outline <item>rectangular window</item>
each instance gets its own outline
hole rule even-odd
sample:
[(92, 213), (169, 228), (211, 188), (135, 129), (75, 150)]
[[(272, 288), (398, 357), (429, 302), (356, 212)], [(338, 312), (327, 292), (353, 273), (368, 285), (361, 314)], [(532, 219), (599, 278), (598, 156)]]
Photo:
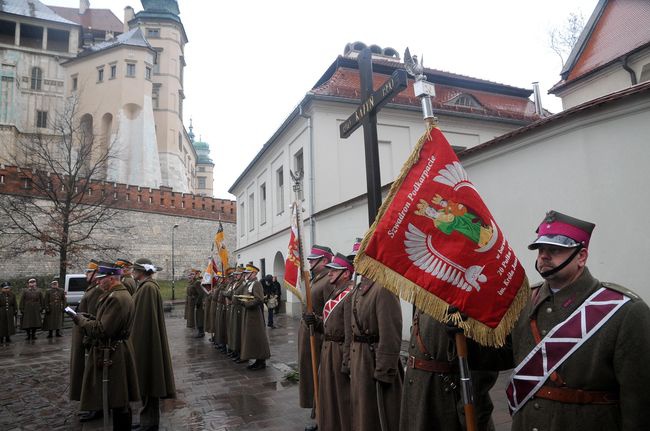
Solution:
[(152, 103), (153, 109), (158, 109), (159, 107), (160, 88), (160, 84), (154, 84), (152, 87)]
[(280, 167), (276, 172), (276, 194), (277, 214), (279, 215), (283, 213), (285, 204), (284, 197), (284, 182), (283, 167)]
[(153, 73), (156, 74), (160, 73), (160, 60), (163, 49), (161, 48), (153, 48), (156, 52), (153, 57), (154, 64), (153, 69)]
[(255, 209), (254, 200), (254, 193), (249, 194), (249, 211), (248, 226), (250, 231), (254, 230), (255, 223), (254, 218), (254, 207)]
[(126, 66), (126, 76), (129, 77), (135, 77), (136, 75), (136, 65), (133, 63), (127, 63)]
[(147, 38), (159, 38), (160, 36), (160, 29), (158, 28), (147, 28), (146, 32), (147, 36)]
[(104, 70), (103, 68), (99, 68), (98, 71), (98, 82), (103, 82), (104, 78)]
[(206, 178), (204, 177), (197, 177), (198, 181), (198, 188), (201, 189), (205, 189), (206, 187)]
[(296, 174), (300, 173), (304, 173), (304, 168), (303, 151), (301, 148), (299, 151), (295, 153), (294, 158), (294, 171)]
[(48, 112), (46, 111), (37, 111), (36, 122), (36, 127), (39, 128), (46, 128), (47, 126), (47, 116)]
[(240, 232), (240, 236), (244, 237), (245, 233), (245, 206), (244, 202), (240, 202), (240, 208), (239, 213), (237, 219), (240, 223), (239, 222)]
[(76, 76), (75, 75), (72, 79), (72, 91), (77, 91), (78, 87), (78, 77)]
[(110, 66), (110, 79), (115, 79), (117, 76), (117, 65), (114, 64)]
[(151, 67), (146, 67), (145, 70), (145, 77), (147, 80), (151, 80), (151, 77), (152, 71)]
[(266, 192), (266, 185), (265, 183), (260, 186), (260, 224), (261, 225), (262, 225), (266, 223), (266, 207), (267, 203)]

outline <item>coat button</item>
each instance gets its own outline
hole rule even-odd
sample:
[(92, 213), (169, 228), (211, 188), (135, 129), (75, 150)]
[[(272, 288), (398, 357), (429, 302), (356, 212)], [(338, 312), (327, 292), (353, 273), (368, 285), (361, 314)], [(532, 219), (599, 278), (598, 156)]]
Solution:
[(540, 407), (539, 403), (535, 402), (533, 405), (534, 409), (539, 410), (540, 408)]
[(541, 333), (541, 335), (545, 336), (547, 334), (547, 330), (542, 330)]
[(413, 384), (413, 379), (409, 379), (409, 384)]
[(547, 313), (549, 314), (553, 312), (553, 311), (552, 307), (548, 307), (546, 310)]
[(415, 344), (413, 342), (411, 345), (411, 348), (415, 348)]
[(534, 427), (534, 429), (533, 427), (531, 431), (539, 431), (538, 428)]

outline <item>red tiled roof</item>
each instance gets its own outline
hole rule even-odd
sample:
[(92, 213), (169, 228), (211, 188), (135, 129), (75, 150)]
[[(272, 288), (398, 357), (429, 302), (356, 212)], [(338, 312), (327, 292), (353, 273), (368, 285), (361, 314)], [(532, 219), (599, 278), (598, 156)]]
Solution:
[(609, 0), (584, 45), (579, 55), (566, 78), (554, 86), (555, 89), (588, 74), (622, 56), (650, 43), (650, 2), (646, 0)]
[(91, 28), (95, 30), (111, 31), (117, 33), (122, 33), (124, 29), (123, 23), (116, 17), (110, 9), (87, 9), (83, 15), (79, 15), (79, 8), (74, 8), (54, 6), (47, 6), (51, 9), (58, 15), (66, 19), (76, 23), (87, 29)]
[[(436, 97), (431, 99), (435, 111), (441, 112), (455, 112), (468, 113), (480, 116), (504, 118), (529, 122), (535, 121), (540, 118), (535, 112), (534, 103), (527, 98), (500, 94), (472, 89), (468, 89), (440, 84), (435, 84), (436, 90)], [(358, 69), (339, 67), (327, 81), (312, 90), (312, 94), (327, 96), (340, 97), (360, 100), (360, 79)], [(413, 88), (413, 80), (409, 78), (408, 87), (392, 99), (392, 103), (400, 105), (406, 105), (420, 107), (420, 100), (415, 96)], [(474, 97), (480, 104), (482, 108), (446, 104), (460, 94), (468, 94)], [(373, 77), (373, 88), (378, 89), (389, 76), (374, 72)]]

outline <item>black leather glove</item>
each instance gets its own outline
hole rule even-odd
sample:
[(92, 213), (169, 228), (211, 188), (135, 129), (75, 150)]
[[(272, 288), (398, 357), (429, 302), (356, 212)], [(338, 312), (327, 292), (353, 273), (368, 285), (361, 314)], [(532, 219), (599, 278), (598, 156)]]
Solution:
[[(451, 322), (447, 322), (445, 325), (445, 329), (447, 333), (451, 338), (455, 338), (455, 335), (459, 333), (463, 333), (464, 331), (462, 328)], [(458, 308), (451, 306), (448, 309), (447, 314), (449, 315), (459, 312)], [(468, 317), (465, 313), (460, 313), (461, 319), (462, 321), (466, 321)]]
[(302, 317), (304, 322), (308, 326), (315, 326), (317, 322), (316, 314), (312, 313), (303, 313)]

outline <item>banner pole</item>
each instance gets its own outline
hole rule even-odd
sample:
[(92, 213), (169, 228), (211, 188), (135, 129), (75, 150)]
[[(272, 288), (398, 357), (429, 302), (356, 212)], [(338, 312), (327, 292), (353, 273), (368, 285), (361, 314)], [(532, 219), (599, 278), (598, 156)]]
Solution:
[[(301, 204), (302, 198), (302, 171), (295, 174), (291, 171), (291, 175), (294, 182), (293, 189), (296, 195), (296, 199), (294, 203), (296, 214), (296, 224), (300, 269), (300, 273), (305, 286), (306, 306), (307, 313), (313, 313), (313, 308), (311, 294), (311, 282), (309, 270), (305, 270), (304, 253), (304, 248), (302, 228), (302, 208)], [(309, 325), (310, 351), (311, 360), (314, 395), (314, 403), (316, 423), (320, 423), (318, 414), (319, 408), (318, 371), (316, 353), (316, 342), (314, 329), (314, 325)]]
[(468, 351), (466, 338), (463, 332), (456, 332), (455, 338), (460, 374), (460, 383), (465, 415), (466, 427), (467, 431), (477, 431), (477, 426), (475, 408), (473, 401), (473, 394), (471, 378), (468, 363)]

